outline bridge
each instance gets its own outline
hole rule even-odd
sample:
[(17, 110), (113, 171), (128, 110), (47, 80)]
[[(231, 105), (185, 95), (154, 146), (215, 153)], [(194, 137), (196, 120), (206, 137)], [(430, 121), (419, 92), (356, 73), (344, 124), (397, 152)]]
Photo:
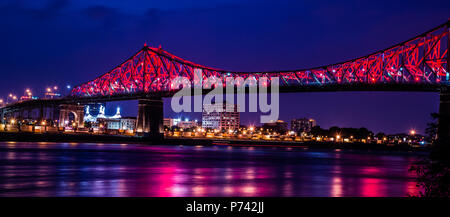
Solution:
[[(450, 20), (445, 23), (419, 35), (390, 47), (361, 57), (338, 63), (305, 69), (278, 71), (256, 72), (241, 72), (224, 70), (197, 64), (169, 53), (161, 48), (150, 47), (146, 45), (135, 54), (108, 72), (92, 80), (74, 87), (68, 97), (54, 101), (46, 101), (36, 100), (32, 104), (59, 104), (62, 109), (58, 119), (65, 120), (68, 113), (84, 114), (74, 106), (89, 102), (138, 99), (139, 105), (137, 131), (154, 135), (162, 133), (162, 97), (169, 97), (178, 91), (181, 87), (172, 83), (177, 77), (186, 77), (193, 85), (206, 81), (211, 77), (221, 80), (225, 88), (228, 78), (236, 79), (240, 78), (252, 80), (256, 82), (267, 79), (266, 85), (270, 86), (270, 78), (279, 77), (280, 92), (325, 91), (359, 91), (363, 90), (386, 91), (433, 91), (441, 93), (440, 114), (450, 114), (450, 95), (447, 89), (450, 82), (449, 67), (450, 57), (449, 53), (450, 41)], [(19, 102), (3, 108), (2, 116), (25, 107), (32, 107), (29, 102)], [(450, 128), (441, 121), (439, 126), (450, 138)], [(202, 71), (200, 79), (195, 71)], [(65, 123), (60, 121), (61, 127)]]

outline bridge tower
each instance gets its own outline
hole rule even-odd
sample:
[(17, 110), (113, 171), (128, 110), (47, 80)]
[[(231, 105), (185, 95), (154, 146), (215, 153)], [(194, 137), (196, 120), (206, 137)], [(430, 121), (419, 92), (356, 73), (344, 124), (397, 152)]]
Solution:
[(138, 103), (138, 110), (137, 125), (136, 130), (138, 135), (155, 138), (156, 139), (162, 139), (164, 134), (163, 121), (163, 102), (162, 98), (148, 98), (144, 99), (140, 99)]

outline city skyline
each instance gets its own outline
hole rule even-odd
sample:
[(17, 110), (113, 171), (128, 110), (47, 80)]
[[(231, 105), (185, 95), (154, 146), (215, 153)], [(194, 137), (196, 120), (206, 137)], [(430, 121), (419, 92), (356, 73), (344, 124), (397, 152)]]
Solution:
[[(147, 0), (2, 0), (0, 4), (0, 36), (3, 42), (0, 56), (0, 197), (81, 197), (75, 200), (100, 208), (89, 198), (106, 197), (139, 197), (148, 212), (183, 213), (176, 215), (285, 215), (288, 211), (298, 216), (303, 210), (297, 197), (449, 197), (450, 161), (450, 1), (430, 0), (393, 1), (389, 0), (369, 1), (213, 0), (188, 1), (184, 0), (151, 1)], [(31, 208), (55, 210), (52, 206), (41, 206), (33, 198)], [(329, 209), (335, 213), (341, 205), (334, 203)], [(27, 200), (12, 202), (27, 208)], [(124, 207), (125, 201), (121, 199), (116, 207)], [(328, 207), (321, 199), (316, 203)], [(130, 203), (139, 208), (135, 199)], [(158, 197), (172, 197), (162, 201)]]
[[(394, 1), (389, 4), (352, 2), (339, 3), (339, 8), (344, 12), (358, 7), (357, 13), (338, 13), (333, 10), (337, 3), (300, 3), (271, 5), (269, 1), (252, 2), (214, 2), (187, 6), (179, 1), (174, 4), (139, 2), (143, 6), (138, 9), (119, 2), (104, 4), (85, 1), (5, 1), (0, 6), (4, 12), (1, 18), (7, 32), (4, 37), (8, 41), (0, 63), (5, 73), (3, 78), (10, 81), (0, 87), (1, 99), (12, 93), (19, 95), (27, 88), (31, 88), (34, 93), (56, 85), (63, 89), (68, 85), (72, 87), (84, 81), (82, 77), (94, 77), (107, 72), (145, 43), (156, 47), (160, 45), (164, 48), (198, 63), (233, 70), (249, 71), (260, 70), (294, 69), (321, 65), (349, 59), (379, 50), (411, 37), (447, 20), (448, 3), (441, 3), (439, 8), (429, 8), (431, 4), (413, 1), (406, 5)], [(281, 94), (281, 119), (288, 120), (305, 116), (314, 116), (323, 127), (336, 126), (358, 127), (364, 126), (377, 131), (396, 133), (414, 128), (422, 133), (431, 119), (429, 113), (437, 112), (438, 94), (422, 93), (338, 92), (334, 93), (294, 93), (296, 101), (284, 100), (286, 94)], [(257, 117), (252, 114), (243, 114), (242, 123), (257, 124)], [(121, 103), (124, 112), (137, 113), (133, 103)], [(317, 11), (327, 11), (330, 19), (324, 19)], [(37, 55), (31, 58), (22, 51), (28, 49)], [(266, 19), (262, 12), (268, 13), (277, 20)], [(25, 38), (27, 31), (33, 31), (33, 38)], [(225, 16), (231, 8), (236, 16)], [(250, 8), (257, 8), (259, 12), (249, 14)], [(115, 19), (116, 15), (124, 15), (120, 21)], [(165, 113), (172, 116), (171, 110), (166, 108)], [(199, 26), (189, 26), (197, 20)], [(200, 29), (209, 34), (199, 34)], [(16, 74), (25, 74), (17, 78)], [(204, 37), (211, 34), (215, 37)]]

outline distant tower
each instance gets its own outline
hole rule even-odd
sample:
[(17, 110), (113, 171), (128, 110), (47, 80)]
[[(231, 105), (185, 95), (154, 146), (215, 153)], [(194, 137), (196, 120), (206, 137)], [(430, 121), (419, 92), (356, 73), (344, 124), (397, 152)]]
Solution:
[(97, 118), (106, 118), (105, 113), (105, 107), (102, 105), (101, 104), (99, 111), (99, 115), (98, 113)]
[(120, 107), (117, 107), (117, 110), (115, 115), (114, 116), (110, 116), (112, 117), (110, 118), (117, 119), (121, 118), (120, 109)]
[(85, 113), (84, 120), (86, 122), (95, 122), (96, 120), (90, 113), (90, 107), (91, 106), (87, 105), (85, 111), (86, 109)]

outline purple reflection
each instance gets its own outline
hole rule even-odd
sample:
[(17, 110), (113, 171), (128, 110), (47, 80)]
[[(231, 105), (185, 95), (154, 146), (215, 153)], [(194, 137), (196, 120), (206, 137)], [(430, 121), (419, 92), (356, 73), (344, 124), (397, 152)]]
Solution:
[(407, 153), (359, 152), (342, 150), (318, 151), (310, 149), (260, 148), (256, 147), (234, 148), (227, 146), (200, 147), (180, 146), (152, 146), (128, 144), (40, 143), (0, 143), (0, 196), (112, 196), (116, 197), (131, 196), (181, 197), (188, 196), (198, 197), (209, 196), (330, 196), (334, 197), (353, 196), (405, 196), (417, 194), (418, 190), (414, 178), (414, 174), (408, 171), (409, 166), (421, 156), (417, 154)]

